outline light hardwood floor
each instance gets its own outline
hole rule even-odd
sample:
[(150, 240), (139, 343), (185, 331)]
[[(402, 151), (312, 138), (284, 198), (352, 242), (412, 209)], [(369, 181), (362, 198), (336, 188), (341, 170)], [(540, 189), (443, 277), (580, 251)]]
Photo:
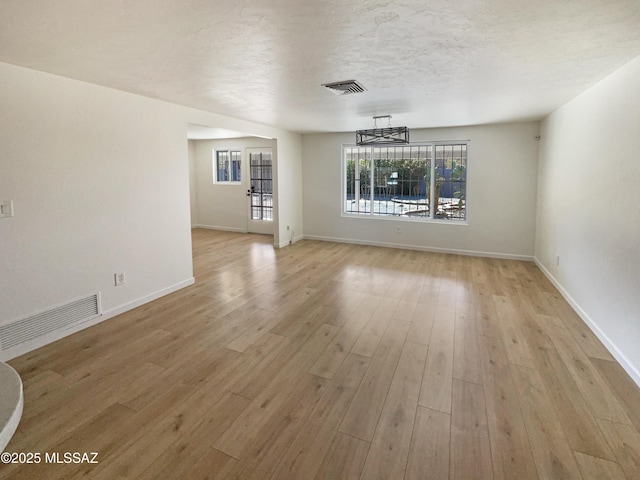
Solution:
[(8, 452), (99, 452), (98, 464), (0, 465), (0, 479), (73, 479), (364, 479), (636, 479), (640, 478), (640, 391), (533, 263), (309, 241), (274, 251), (270, 237), (197, 230), (193, 232), (196, 284), (9, 362), (25, 380), (25, 412)]

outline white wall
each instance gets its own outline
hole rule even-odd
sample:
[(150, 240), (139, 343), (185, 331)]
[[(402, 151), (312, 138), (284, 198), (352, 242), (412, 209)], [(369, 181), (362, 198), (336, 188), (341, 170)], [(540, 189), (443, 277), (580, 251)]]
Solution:
[[(275, 141), (267, 139), (246, 137), (240, 138), (213, 140), (194, 140), (197, 199), (197, 221), (193, 225), (243, 232), (247, 232), (247, 219), (248, 213), (246, 192), (249, 187), (249, 180), (248, 158), (246, 154), (246, 148), (260, 148), (265, 147), (272, 148), (275, 155)], [(237, 149), (241, 151), (243, 181), (241, 185), (233, 184), (213, 183), (213, 149)]]
[(302, 169), (303, 156), (301, 135), (285, 132), (278, 140), (277, 145), (274, 188), (278, 194), (274, 200), (276, 224), (275, 244), (281, 247), (303, 238), (303, 192)]
[[(187, 283), (192, 280), (189, 210), (186, 126), (176, 114), (175, 107), (141, 97), (12, 66), (0, 64), (0, 94), (2, 98), (0, 113), (0, 187), (1, 197), (14, 200), (16, 217), (0, 220), (0, 243), (3, 253), (0, 257), (0, 322), (4, 323), (95, 292), (101, 291), (103, 309), (107, 313), (128, 303)], [(126, 285), (114, 287), (114, 272), (126, 272)]]
[[(534, 250), (536, 185), (538, 142), (533, 139), (539, 132), (539, 122), (479, 126), (455, 128), (411, 130), (411, 141), (469, 140), (467, 208), (468, 225), (416, 222), (397, 220), (341, 217), (341, 145), (355, 142), (355, 134), (321, 134), (303, 135), (303, 169), (304, 231), (305, 237), (404, 247), (520, 258), (532, 258)], [(396, 232), (398, 225), (402, 233)]]
[[(640, 56), (547, 117), (541, 127), (542, 138), (539, 164), (537, 230), (535, 253), (538, 262), (553, 279), (583, 318), (596, 332), (636, 381), (640, 385), (640, 190), (638, 184), (640, 177)], [(556, 265), (556, 256), (560, 256), (560, 266)]]
[[(248, 132), (277, 139), (284, 152), (293, 152), (291, 156), (280, 160), (285, 167), (299, 163), (301, 158), (295, 154), (300, 142), (300, 136), (271, 127), (172, 104), (6, 64), (0, 64), (0, 199), (14, 200), (15, 218), (0, 218), (0, 326), (99, 291), (101, 295), (104, 319), (192, 282), (189, 175), (187, 123)], [(114, 287), (114, 272), (126, 272), (126, 285)], [(280, 186), (280, 194), (286, 197), (298, 192), (298, 184), (289, 191), (287, 184)], [(297, 222), (298, 212), (286, 211), (284, 222)], [(70, 332), (65, 330), (37, 341), (41, 344)], [(0, 353), (0, 358), (6, 359), (17, 354), (13, 350)]]

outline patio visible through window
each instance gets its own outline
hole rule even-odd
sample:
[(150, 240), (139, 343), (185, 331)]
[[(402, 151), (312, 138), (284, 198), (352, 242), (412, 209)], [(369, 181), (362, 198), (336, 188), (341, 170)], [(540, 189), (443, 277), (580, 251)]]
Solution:
[(344, 213), (348, 215), (393, 216), (419, 220), (431, 219), (452, 220), (466, 220), (466, 187), (467, 143), (451, 143), (449, 144), (417, 144), (404, 146), (344, 147), (344, 178), (345, 184)]

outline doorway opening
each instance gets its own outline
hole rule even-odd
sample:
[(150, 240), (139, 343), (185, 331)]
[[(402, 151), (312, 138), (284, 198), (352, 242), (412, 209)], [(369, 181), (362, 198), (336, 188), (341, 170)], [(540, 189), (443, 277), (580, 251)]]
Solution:
[(274, 199), (275, 189), (273, 174), (275, 163), (276, 140), (259, 137), (241, 132), (189, 124), (188, 130), (190, 187), (191, 205), (191, 228), (205, 228), (250, 233), (268, 234), (275, 237), (277, 218)]

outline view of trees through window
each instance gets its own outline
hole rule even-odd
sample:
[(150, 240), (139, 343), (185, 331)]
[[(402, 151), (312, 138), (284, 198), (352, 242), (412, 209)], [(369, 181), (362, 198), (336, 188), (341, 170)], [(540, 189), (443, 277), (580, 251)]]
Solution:
[(452, 143), (450, 144), (420, 144), (400, 146), (344, 147), (345, 184), (344, 214), (352, 214), (398, 216), (419, 219), (466, 220), (466, 189), (467, 143)]

